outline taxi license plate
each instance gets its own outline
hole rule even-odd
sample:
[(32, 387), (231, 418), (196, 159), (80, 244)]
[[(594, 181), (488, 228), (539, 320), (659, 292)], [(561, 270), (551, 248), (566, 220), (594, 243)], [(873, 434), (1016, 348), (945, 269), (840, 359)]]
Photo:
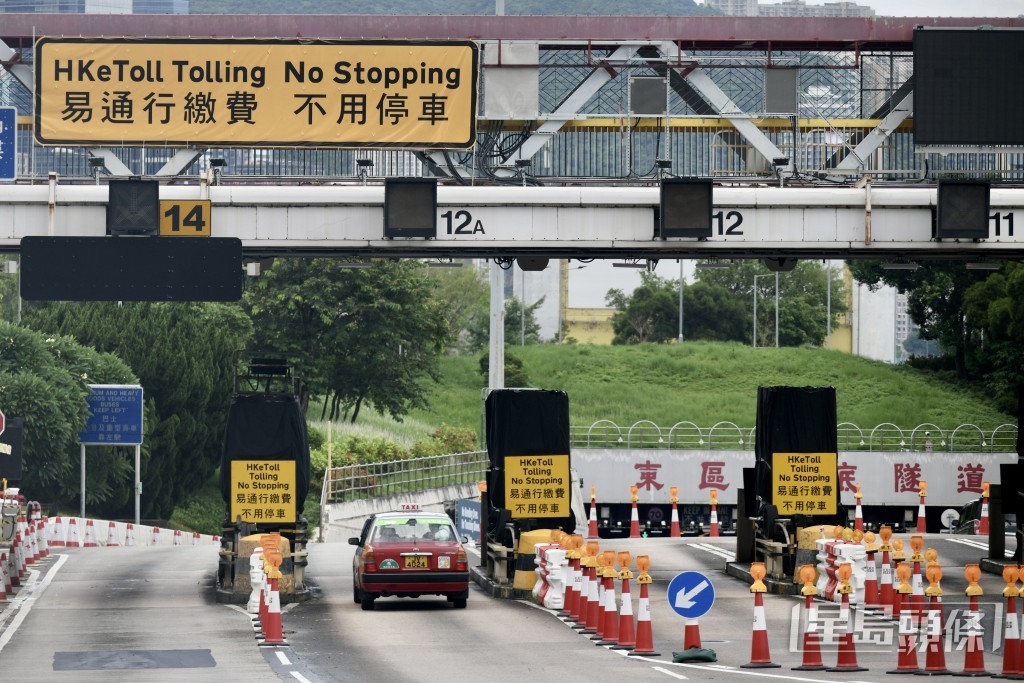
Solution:
[(405, 562), (405, 568), (410, 569), (429, 569), (428, 560), (428, 556), (420, 556), (407, 556), (404, 558)]

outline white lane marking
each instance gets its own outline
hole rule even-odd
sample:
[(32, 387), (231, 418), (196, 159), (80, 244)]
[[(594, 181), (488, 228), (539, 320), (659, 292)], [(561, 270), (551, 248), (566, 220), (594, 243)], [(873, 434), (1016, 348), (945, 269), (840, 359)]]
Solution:
[(225, 606), (233, 610), (237, 611), (248, 616), (253, 616), (247, 610), (247, 609), (237, 605), (229, 604)]
[(690, 680), (685, 675), (679, 674), (666, 669), (661, 667), (656, 666), (651, 668), (652, 669), (668, 675), (681, 680)]
[[(835, 679), (821, 679), (800, 677), (782, 674), (770, 674), (763, 671), (765, 670), (751, 670), (739, 668), (732, 668), (729, 673), (739, 674), (791, 681), (799, 681), (805, 683), (835, 683)], [(720, 667), (680, 663), (665, 664), (678, 667), (694, 668), (701, 670), (720, 670)]]
[(290, 666), (291, 664), (284, 652), (279, 651), (275, 651), (275, 655), (283, 666)]
[(310, 681), (299, 673), (295, 671), (290, 671), (291, 675), (297, 680), (301, 683), (311, 683)]
[[(987, 551), (989, 548), (988, 543), (983, 541), (971, 539), (967, 539), (947, 538), (948, 541), (964, 545), (981, 550)], [(1014, 556), (1014, 551), (1008, 550), (1004, 550), (1004, 555), (1008, 558)]]
[(734, 553), (713, 544), (699, 543), (692, 543), (694, 544), (689, 544), (691, 547), (698, 548), (705, 551), (728, 560), (733, 559)]
[(0, 617), (0, 623), (6, 620), (6, 613), (12, 609), (15, 613), (13, 618), (0, 636), (0, 653), (4, 649), (28, 614), (35, 600), (39, 598), (53, 579), (54, 575), (68, 559), (68, 555), (58, 554), (54, 564), (40, 581), (27, 582), (24, 588), (18, 594)]

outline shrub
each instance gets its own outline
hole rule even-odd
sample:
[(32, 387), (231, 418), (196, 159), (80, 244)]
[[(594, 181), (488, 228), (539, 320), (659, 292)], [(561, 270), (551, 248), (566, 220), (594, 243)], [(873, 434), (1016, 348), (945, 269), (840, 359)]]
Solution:
[(411, 449), (411, 455), (417, 457), (466, 452), (478, 449), (478, 441), (476, 433), (472, 430), (467, 428), (453, 427), (443, 423), (442, 426), (430, 433), (426, 439), (418, 441)]

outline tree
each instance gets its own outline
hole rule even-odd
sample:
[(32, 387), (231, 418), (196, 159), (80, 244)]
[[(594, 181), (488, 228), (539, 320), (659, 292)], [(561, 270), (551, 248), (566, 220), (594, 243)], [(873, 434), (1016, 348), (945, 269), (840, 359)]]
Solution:
[(875, 290), (884, 284), (891, 286), (908, 295), (908, 314), (920, 329), (920, 338), (924, 340), (937, 340), (941, 348), (951, 352), (958, 378), (966, 378), (968, 373), (967, 355), (970, 338), (978, 329), (974, 321), (965, 317), (965, 297), (969, 287), (987, 278), (988, 272), (967, 270), (961, 261), (925, 261), (915, 270), (884, 270), (880, 261), (851, 261), (849, 267), (855, 279)]
[(1000, 272), (992, 273), (985, 279), (970, 285), (964, 296), (964, 317), (972, 322), (972, 328), (981, 332), (975, 346), (977, 352), (971, 355), (974, 366), (987, 374), (988, 383), (1001, 408), (1009, 412), (1017, 412), (1019, 419), (1024, 395), (1024, 313), (1024, 264), (1007, 262)]
[[(0, 401), (8, 421), (18, 416), (24, 420), (23, 477), (19, 483), (30, 497), (65, 505), (77, 500), (80, 488), (78, 469), (79, 454), (78, 433), (85, 426), (88, 416), (87, 393), (89, 383), (138, 383), (137, 379), (125, 363), (110, 354), (104, 354), (79, 344), (71, 337), (41, 333), (6, 322), (0, 322)], [(97, 513), (118, 511), (131, 497), (133, 477), (129, 449), (113, 447), (91, 449), (87, 474), (87, 502)]]
[(368, 268), (349, 269), (330, 259), (279, 259), (242, 298), (255, 323), (257, 344), (263, 349), (288, 354), (298, 361), (304, 378), (300, 398), (305, 409), (312, 394), (324, 397), (324, 417), (333, 418), (344, 413), (354, 422), (363, 404), (368, 402), (399, 420), (412, 408), (425, 406), (424, 380), (436, 377), (438, 359), (448, 342), (449, 327), (443, 317), (440, 303), (433, 298), (423, 263), (410, 260), (373, 260)]
[(24, 321), (35, 329), (68, 334), (104, 352), (113, 353), (129, 364), (143, 386), (146, 406), (145, 443), (151, 456), (144, 460), (141, 474), (143, 487), (142, 515), (162, 520), (208, 480), (220, 463), (227, 413), (231, 397), (234, 353), (246, 345), (252, 326), (238, 306), (225, 304), (152, 302), (117, 304), (111, 302), (65, 303), (26, 305)]
[[(698, 269), (696, 283), (684, 286), (683, 301), (684, 339), (750, 342), (753, 329), (754, 282), (757, 282), (758, 346), (775, 345), (775, 280), (771, 272), (758, 260), (747, 260), (734, 263), (729, 269)], [(800, 261), (792, 272), (779, 274), (779, 342), (783, 346), (822, 345), (830, 327), (847, 310), (844, 283), (837, 273), (830, 274), (815, 261)], [(641, 285), (629, 296), (618, 290), (610, 290), (605, 300), (618, 311), (611, 318), (615, 335), (613, 343), (665, 342), (678, 337), (679, 317), (679, 281), (664, 279), (652, 273), (641, 273)], [(826, 299), (831, 285), (831, 324), (827, 319)]]
[[(524, 308), (517, 297), (511, 297), (504, 300), (504, 339), (506, 346), (518, 346), (525, 342), (526, 345), (540, 343), (540, 326), (536, 319), (536, 312), (544, 302), (544, 296)], [(473, 325), (469, 332), (470, 347), (478, 351), (488, 348), (490, 337), (489, 306), (485, 317), (475, 317)]]
[(450, 341), (449, 352), (457, 354), (476, 350), (472, 341), (471, 330), (488, 327), (489, 321), (489, 285), (485, 272), (478, 268), (468, 265), (460, 268), (429, 268), (428, 273), (433, 289), (433, 295), (440, 305), (440, 314), (447, 328), (447, 335)]
[(662, 278), (652, 272), (641, 272), (641, 284), (629, 295), (617, 289), (609, 290), (606, 296), (607, 304), (616, 310), (611, 319), (614, 334), (612, 344), (634, 344), (648, 342), (666, 342), (678, 337), (679, 306), (678, 281)]

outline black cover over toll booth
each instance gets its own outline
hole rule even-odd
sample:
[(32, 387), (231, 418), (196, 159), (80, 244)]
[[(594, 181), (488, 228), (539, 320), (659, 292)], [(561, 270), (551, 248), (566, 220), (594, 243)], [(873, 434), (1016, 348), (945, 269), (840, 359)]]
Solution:
[(778, 517), (792, 518), (796, 527), (820, 524), (846, 523), (846, 515), (841, 505), (838, 481), (831, 482), (829, 497), (834, 496), (836, 513), (822, 514), (804, 511), (797, 514), (778, 508), (773, 489), (772, 455), (777, 453), (810, 454), (836, 454), (838, 449), (836, 395), (834, 387), (797, 387), (775, 386), (758, 388), (755, 451), (755, 474), (754, 507), (747, 512), (765, 518), (765, 532), (770, 535), (774, 532), (772, 520)]
[[(235, 461), (295, 461), (295, 493), (296, 516), (301, 515), (310, 484), (310, 453), (305, 418), (297, 396), (283, 394), (241, 394), (234, 397), (229, 408), (221, 468), (221, 494), (231, 510), (232, 499), (231, 463)], [(273, 520), (263, 520), (255, 523), (273, 525)], [(229, 518), (229, 524), (237, 521)]]
[[(520, 532), (543, 528), (560, 528), (572, 533), (577, 523), (571, 508), (571, 479), (569, 475), (570, 440), (569, 405), (567, 394), (563, 391), (523, 389), (498, 389), (490, 392), (485, 401), (486, 441), (490, 466), (487, 477), (490, 529), (499, 534), (501, 525), (496, 520), (513, 520)], [(518, 482), (512, 491), (507, 491), (506, 478)], [(509, 465), (517, 468), (517, 472), (505, 471)]]

